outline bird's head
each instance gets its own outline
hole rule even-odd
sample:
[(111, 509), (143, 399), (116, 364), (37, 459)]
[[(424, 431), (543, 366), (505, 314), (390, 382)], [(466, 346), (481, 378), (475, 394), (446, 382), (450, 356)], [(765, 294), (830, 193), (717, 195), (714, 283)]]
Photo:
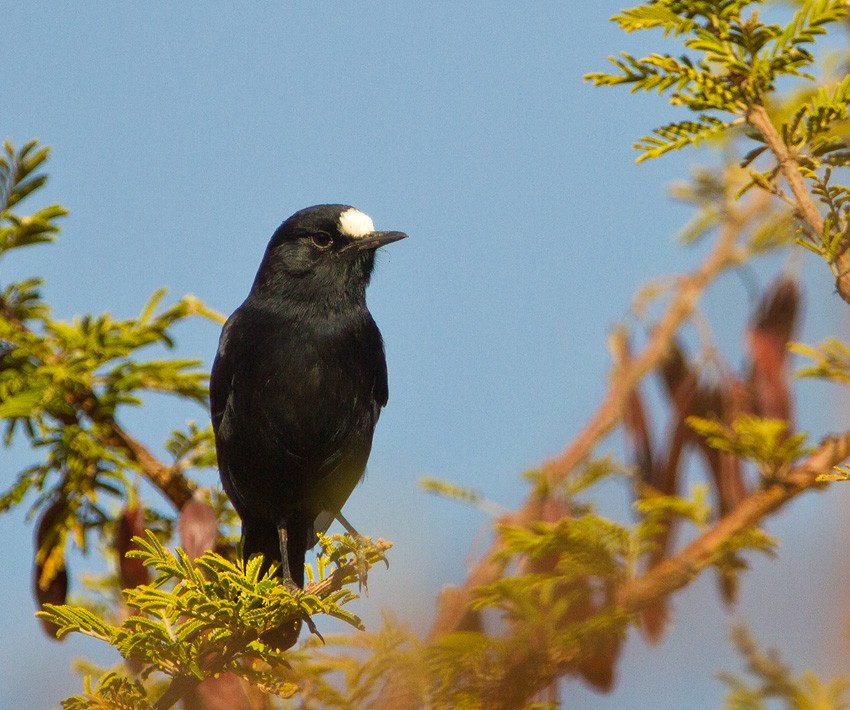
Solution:
[(269, 243), (251, 293), (276, 297), (296, 297), (311, 300), (337, 299), (344, 296), (359, 297), (364, 293), (373, 268), (375, 251), (381, 246), (405, 238), (406, 234), (395, 231), (376, 231), (370, 217), (351, 206), (331, 204), (305, 208), (292, 215), (276, 230)]

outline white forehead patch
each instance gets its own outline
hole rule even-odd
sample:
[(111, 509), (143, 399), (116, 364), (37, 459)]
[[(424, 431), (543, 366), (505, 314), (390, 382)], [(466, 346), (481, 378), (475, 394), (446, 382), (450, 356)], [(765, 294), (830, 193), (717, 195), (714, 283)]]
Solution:
[(360, 238), (375, 231), (372, 219), (364, 213), (354, 208), (349, 208), (340, 214), (339, 221), (339, 229), (341, 234), (353, 238)]

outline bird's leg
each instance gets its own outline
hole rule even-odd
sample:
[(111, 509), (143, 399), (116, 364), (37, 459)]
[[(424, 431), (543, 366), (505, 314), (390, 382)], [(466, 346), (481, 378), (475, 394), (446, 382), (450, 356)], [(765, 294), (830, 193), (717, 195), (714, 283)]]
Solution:
[(359, 539), (364, 538), (360, 534), (342, 514), (341, 512), (336, 514), (336, 518), (348, 533), (353, 537)]
[[(281, 525), (278, 529), (281, 555), (281, 559), (283, 582), (293, 596), (301, 590), (294, 580), (291, 573), (291, 569), (289, 565), (287, 546), (288, 534), (285, 526)], [(318, 630), (310, 615), (304, 612), (302, 616), (310, 632), (318, 636), (321, 641), (325, 643), (323, 636)]]
[(354, 551), (357, 568), (358, 579), (360, 588), (368, 595), (368, 585), (367, 581), (368, 573), (368, 566), (366, 556), (366, 548), (369, 544), (369, 540), (360, 534), (341, 513), (337, 513), (336, 518), (353, 539), (355, 544)]
[(288, 538), (287, 530), (285, 526), (278, 527), (280, 551), (281, 555), (281, 568), (282, 580), (284, 584), (293, 595), (300, 589), (295, 582), (292, 576), (288, 558), (287, 542)]

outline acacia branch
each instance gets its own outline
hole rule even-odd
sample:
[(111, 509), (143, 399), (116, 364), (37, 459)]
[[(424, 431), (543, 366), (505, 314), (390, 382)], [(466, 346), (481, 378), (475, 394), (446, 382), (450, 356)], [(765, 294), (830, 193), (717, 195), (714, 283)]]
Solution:
[[(798, 215), (818, 238), (823, 238), (824, 226), (824, 219), (811, 195), (800, 170), (800, 164), (791, 148), (784, 142), (779, 132), (772, 122), (764, 106), (757, 104), (751, 107), (747, 115), (747, 122), (759, 132), (776, 158), (780, 169), (793, 194)], [(850, 303), (850, 248), (845, 244), (835, 259), (833, 270), (836, 275), (836, 289), (843, 300)]]
[(109, 444), (124, 449), (131, 460), (140, 466), (143, 475), (168, 498), (178, 511), (191, 499), (197, 487), (195, 483), (185, 476), (179, 466), (166, 466), (139, 441), (126, 432), (114, 419), (109, 419), (108, 423), (110, 434)]
[(800, 216), (815, 234), (821, 235), (824, 227), (824, 220), (811, 196), (800, 171), (800, 165), (795, 156), (783, 140), (770, 118), (764, 106), (755, 103), (750, 109), (747, 116), (748, 123), (757, 129), (774, 155), (796, 201), (796, 207)]
[(833, 467), (850, 457), (850, 431), (828, 438), (804, 461), (793, 469), (781, 481), (754, 492), (708, 530), (675, 555), (663, 561), (645, 574), (622, 585), (615, 594), (615, 606), (635, 612), (683, 587), (717, 559), (723, 545), (736, 535), (756, 525), (764, 518), (802, 493), (826, 485), (816, 480), (819, 474), (831, 473)]

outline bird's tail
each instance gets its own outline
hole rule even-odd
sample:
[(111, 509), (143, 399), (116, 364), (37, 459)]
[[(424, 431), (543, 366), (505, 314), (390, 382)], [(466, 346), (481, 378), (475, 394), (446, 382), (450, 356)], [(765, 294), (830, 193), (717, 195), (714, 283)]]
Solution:
[(245, 517), (242, 524), (242, 552), (245, 561), (258, 554), (262, 554), (264, 559), (262, 569), (263, 574), (267, 572), (272, 563), (281, 564), (281, 558), (278, 531), (276, 527), (264, 520)]
[[(264, 559), (261, 573), (266, 572), (273, 562), (281, 565), (281, 557), (278, 528), (264, 520), (245, 517), (242, 523), (242, 538), (243, 556), (246, 560), (257, 554), (262, 554)], [(288, 622), (265, 633), (262, 638), (263, 642), (285, 651), (296, 643), (301, 627), (301, 619), (293, 622)], [(304, 575), (305, 549), (300, 535), (297, 540), (290, 536), (287, 541), (287, 555), (289, 559), (290, 575), (299, 588), (304, 587)], [(279, 568), (277, 574), (283, 577), (283, 570)]]

